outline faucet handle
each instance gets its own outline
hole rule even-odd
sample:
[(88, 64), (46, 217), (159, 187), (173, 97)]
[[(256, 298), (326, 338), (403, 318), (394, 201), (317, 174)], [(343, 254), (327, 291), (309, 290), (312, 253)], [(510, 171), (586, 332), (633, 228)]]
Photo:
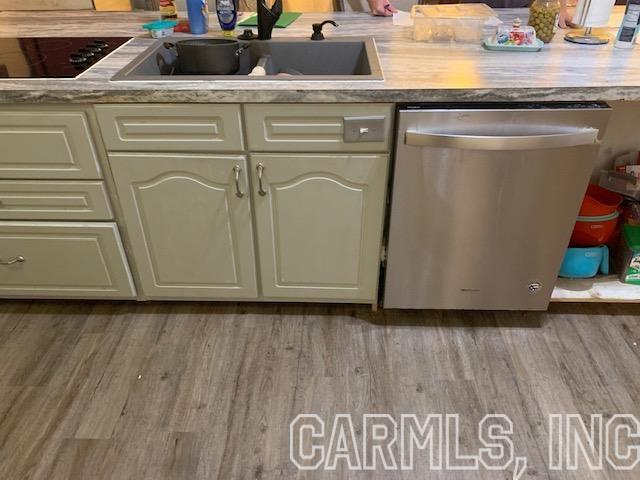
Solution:
[(312, 24), (313, 32), (312, 37), (311, 35), (311, 40), (324, 40), (324, 36), (322, 32), (323, 26), (326, 24), (330, 24), (334, 26), (334, 27), (338, 27), (339, 25), (335, 22), (332, 20), (326, 20), (320, 23), (316, 23)]

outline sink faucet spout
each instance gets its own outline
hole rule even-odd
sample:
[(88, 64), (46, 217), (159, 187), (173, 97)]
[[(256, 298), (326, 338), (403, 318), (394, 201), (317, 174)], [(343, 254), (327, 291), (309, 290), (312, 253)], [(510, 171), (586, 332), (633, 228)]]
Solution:
[(270, 9), (267, 5), (267, 0), (258, 0), (257, 5), (258, 27), (258, 39), (263, 40), (267, 40), (271, 39), (273, 28), (280, 17), (283, 10), (282, 0), (275, 0)]

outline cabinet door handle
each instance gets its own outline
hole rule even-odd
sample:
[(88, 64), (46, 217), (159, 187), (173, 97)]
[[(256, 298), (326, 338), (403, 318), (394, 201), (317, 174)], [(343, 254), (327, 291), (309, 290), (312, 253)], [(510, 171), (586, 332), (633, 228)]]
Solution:
[(25, 262), (26, 258), (21, 255), (19, 255), (7, 261), (0, 260), (0, 265), (12, 265), (17, 263), (21, 263)]
[(262, 163), (258, 163), (256, 167), (258, 179), (259, 187), (258, 191), (259, 195), (264, 196), (268, 195), (267, 194), (263, 187), (263, 175), (265, 168), (263, 164)]
[(236, 193), (235, 193), (238, 198), (243, 198), (245, 194), (241, 191), (240, 186), (240, 177), (242, 170), (242, 169), (239, 165), (235, 165), (233, 169), (235, 177), (235, 183)]

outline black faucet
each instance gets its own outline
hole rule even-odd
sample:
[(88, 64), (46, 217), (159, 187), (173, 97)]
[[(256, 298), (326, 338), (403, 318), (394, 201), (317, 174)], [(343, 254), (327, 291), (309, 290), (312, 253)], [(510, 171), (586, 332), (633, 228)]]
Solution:
[(271, 39), (273, 29), (275, 25), (282, 13), (283, 8), (282, 4), (282, 0), (275, 0), (271, 8), (267, 7), (266, 0), (258, 0), (257, 7), (258, 39), (263, 40), (267, 40)]
[(325, 24), (330, 24), (334, 26), (334, 27), (338, 27), (338, 24), (331, 20), (327, 20), (320, 23), (316, 23), (312, 24), (313, 32), (312, 37), (311, 35), (311, 40), (317, 41), (318, 40), (324, 40), (324, 36), (322, 32), (322, 29)]

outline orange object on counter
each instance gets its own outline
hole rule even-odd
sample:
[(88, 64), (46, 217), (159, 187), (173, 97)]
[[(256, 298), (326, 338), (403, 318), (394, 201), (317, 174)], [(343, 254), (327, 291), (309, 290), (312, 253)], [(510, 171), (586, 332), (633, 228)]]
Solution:
[(182, 33), (191, 33), (189, 21), (185, 20), (181, 20), (183, 21), (179, 21), (179, 22), (174, 29), (175, 32)]

